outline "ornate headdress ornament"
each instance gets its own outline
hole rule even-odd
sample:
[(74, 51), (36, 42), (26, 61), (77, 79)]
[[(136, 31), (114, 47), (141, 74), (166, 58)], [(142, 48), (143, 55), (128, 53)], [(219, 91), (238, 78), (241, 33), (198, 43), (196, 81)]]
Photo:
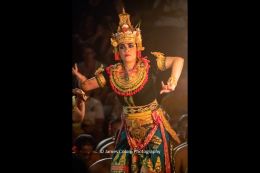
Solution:
[(112, 34), (111, 43), (114, 48), (115, 58), (117, 60), (119, 60), (119, 56), (117, 46), (121, 43), (125, 43), (132, 42), (137, 44), (137, 57), (141, 57), (141, 51), (145, 50), (143, 46), (142, 48), (142, 44), (141, 31), (139, 27), (135, 27), (135, 28), (131, 25), (130, 16), (129, 14), (125, 12), (125, 11), (123, 7), (123, 11), (120, 15), (119, 13), (119, 25), (117, 31), (117, 33)]

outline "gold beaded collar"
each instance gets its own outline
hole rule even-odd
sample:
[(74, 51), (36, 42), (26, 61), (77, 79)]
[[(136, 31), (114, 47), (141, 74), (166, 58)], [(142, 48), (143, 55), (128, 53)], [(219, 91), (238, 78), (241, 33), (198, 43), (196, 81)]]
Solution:
[(110, 77), (110, 83), (113, 90), (118, 94), (122, 96), (131, 96), (135, 94), (141, 90), (147, 82), (148, 80), (148, 74), (150, 66), (147, 59), (143, 58), (141, 58), (137, 63), (134, 69), (127, 75), (126, 74), (124, 67), (122, 63), (118, 63), (107, 68), (107, 71)]

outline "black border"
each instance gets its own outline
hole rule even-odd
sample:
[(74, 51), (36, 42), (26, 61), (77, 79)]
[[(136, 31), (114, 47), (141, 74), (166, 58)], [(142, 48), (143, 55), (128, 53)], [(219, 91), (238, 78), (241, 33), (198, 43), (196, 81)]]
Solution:
[[(15, 4), (8, 4), (8, 9), (4, 12), (8, 18), (6, 23), (8, 34), (3, 31), (4, 46), (11, 45), (3, 59), (4, 74), (3, 83), (3, 95), (7, 94), (7, 98), (3, 98), (6, 115), (2, 117), (5, 135), (2, 136), (4, 142), (11, 151), (15, 150), (19, 161), (12, 159), (19, 171), (26, 166), (26, 171), (31, 170), (35, 172), (39, 170), (50, 172), (54, 171), (58, 172), (71, 170), (70, 158), (71, 154), (71, 67), (71, 1), (27, 2), (15, 2)], [(238, 4), (227, 4), (227, 2), (212, 3), (208, 2), (188, 1), (189, 17), (189, 54), (188, 58), (189, 100), (189, 172), (224, 172), (231, 168), (232, 172), (236, 169), (242, 169), (247, 158), (240, 159), (247, 150), (243, 148), (248, 145), (249, 134), (245, 134), (248, 125), (241, 116), (247, 108), (240, 101), (246, 94), (248, 90), (245, 85), (248, 75), (244, 75), (241, 69), (249, 61), (244, 61), (246, 57), (255, 57), (252, 49), (257, 50), (249, 46), (251, 42), (248, 38), (255, 38), (255, 32), (246, 29), (255, 27), (240, 21), (241, 12), (238, 8)], [(243, 7), (247, 4), (240, 4), (243, 10), (244, 18), (249, 18), (255, 23), (254, 14), (249, 11), (254, 11), (253, 6)], [(243, 72), (252, 69), (256, 69), (251, 61), (250, 67), (244, 68)], [(247, 33), (247, 38), (243, 37), (243, 33)], [(252, 81), (258, 79), (253, 77)], [(11, 132), (7, 134), (9, 128)], [(8, 153), (8, 158), (12, 154)], [(235, 160), (235, 164), (230, 163)], [(9, 166), (9, 170), (13, 168)]]

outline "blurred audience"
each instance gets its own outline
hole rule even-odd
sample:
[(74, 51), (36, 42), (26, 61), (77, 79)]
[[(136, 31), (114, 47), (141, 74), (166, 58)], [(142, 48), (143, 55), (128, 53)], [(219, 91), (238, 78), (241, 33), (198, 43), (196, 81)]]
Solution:
[(105, 137), (104, 135), (103, 126), (105, 117), (104, 116), (104, 112), (102, 103), (97, 99), (94, 98), (90, 96), (85, 103), (86, 107), (85, 108), (85, 115), (83, 120), (81, 124), (81, 128), (85, 134), (90, 134), (94, 136), (95, 136), (95, 141), (98, 142), (104, 138)]
[(83, 118), (84, 120), (85, 112), (85, 101), (86, 101), (88, 97), (85, 94), (81, 89), (76, 88), (72, 91), (74, 95), (73, 97), (72, 95), (72, 109), (73, 107), (72, 114), (72, 122), (74, 123), (78, 123), (82, 122)]
[(183, 114), (185, 115), (182, 115), (179, 119), (177, 123), (177, 127), (176, 131), (182, 143), (183, 142), (187, 142), (188, 136), (188, 114)]
[(109, 132), (108, 136), (111, 137), (116, 137), (119, 130), (120, 130), (121, 126), (121, 118), (117, 118), (117, 119), (111, 121), (110, 124), (109, 128)]
[(188, 144), (185, 142), (175, 148), (174, 151), (174, 161), (175, 169), (175, 173), (188, 173)]
[(78, 70), (84, 75), (88, 78), (92, 78), (93, 77), (95, 72), (97, 69), (97, 68), (101, 66), (101, 61), (100, 63), (97, 59), (97, 54), (94, 47), (89, 44), (86, 44), (82, 46), (82, 62), (78, 63)]
[(77, 157), (83, 161), (86, 167), (86, 169), (88, 169), (90, 165), (97, 161), (97, 160), (101, 159), (101, 158), (100, 154), (95, 151), (94, 152), (95, 144), (95, 143), (92, 136), (91, 135), (83, 134), (77, 137), (74, 143), (73, 150), (74, 153), (76, 157)]
[(90, 166), (89, 171), (91, 173), (110, 173), (110, 167), (112, 159), (113, 158), (103, 158), (105, 159), (101, 159), (96, 162)]

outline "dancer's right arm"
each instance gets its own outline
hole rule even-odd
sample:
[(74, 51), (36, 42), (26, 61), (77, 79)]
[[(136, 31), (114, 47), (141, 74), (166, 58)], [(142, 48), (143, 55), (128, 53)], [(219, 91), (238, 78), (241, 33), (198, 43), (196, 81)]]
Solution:
[(94, 77), (90, 79), (88, 79), (78, 71), (78, 68), (76, 63), (75, 65), (72, 69), (72, 72), (76, 77), (80, 84), (81, 89), (85, 92), (98, 88), (99, 88), (99, 85), (96, 78)]

